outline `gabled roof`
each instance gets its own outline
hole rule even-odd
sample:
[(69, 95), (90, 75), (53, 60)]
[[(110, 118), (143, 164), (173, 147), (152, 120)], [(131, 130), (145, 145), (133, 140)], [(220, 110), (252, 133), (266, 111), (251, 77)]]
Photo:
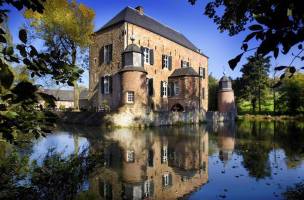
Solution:
[[(45, 89), (42, 91), (50, 95), (53, 95), (57, 101), (74, 101), (74, 92), (73, 90), (69, 90), (51, 89)], [(80, 93), (79, 95), (79, 99), (87, 99), (88, 97), (88, 93), (89, 93), (87, 89), (83, 89)]]
[(205, 56), (204, 54), (200, 53), (198, 48), (191, 42), (182, 34), (164, 25), (152, 18), (148, 16), (139, 14), (140, 13), (136, 10), (132, 8), (128, 7), (126, 7), (100, 29), (95, 33), (97, 33), (120, 23), (127, 22), (141, 27), (155, 33), (164, 37), (185, 47), (192, 50)]
[(52, 89), (44, 89), (43, 91), (48, 94), (51, 95), (53, 95), (56, 99), (58, 101), (73, 101), (74, 99), (74, 94), (72, 90), (68, 90)]
[(188, 76), (199, 76), (199, 75), (192, 67), (188, 67), (186, 68), (181, 68), (175, 69), (171, 75), (170, 74), (169, 78), (172, 77)]

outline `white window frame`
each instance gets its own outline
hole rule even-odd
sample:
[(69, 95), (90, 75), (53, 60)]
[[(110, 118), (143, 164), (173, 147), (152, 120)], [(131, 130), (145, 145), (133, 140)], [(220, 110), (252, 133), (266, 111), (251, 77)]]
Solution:
[(170, 176), (169, 178), (170, 174), (168, 172), (163, 175), (164, 181), (164, 187), (165, 187), (169, 186), (170, 182)]
[(174, 95), (177, 96), (181, 93), (180, 92), (179, 82), (174, 82)]
[(104, 81), (103, 85), (104, 89), (104, 94), (110, 94), (110, 76), (104, 76)]
[(165, 81), (163, 81), (162, 90), (163, 90), (162, 93), (163, 93), (163, 97), (167, 97), (168, 93), (168, 83)]
[(163, 152), (162, 159), (163, 163), (166, 163), (168, 160), (168, 146), (163, 146)]
[(149, 197), (150, 195), (150, 191), (151, 193), (150, 188), (150, 184), (151, 186), (150, 180), (146, 180), (144, 183), (144, 197)]
[(134, 150), (127, 150), (126, 154), (127, 162), (134, 162), (135, 160), (135, 154)]
[(144, 63), (146, 64), (150, 64), (150, 49), (146, 47), (143, 48), (144, 58)]
[(129, 103), (134, 103), (135, 99), (135, 95), (134, 91), (127, 91), (126, 99), (127, 97), (126, 102)]
[[(183, 68), (188, 68), (190, 66), (190, 63), (188, 61), (182, 60), (182, 64), (183, 62), (182, 67)], [(189, 65), (188, 67), (188, 62), (189, 64)]]
[(168, 69), (169, 67), (169, 56), (168, 55), (164, 55), (164, 69)]

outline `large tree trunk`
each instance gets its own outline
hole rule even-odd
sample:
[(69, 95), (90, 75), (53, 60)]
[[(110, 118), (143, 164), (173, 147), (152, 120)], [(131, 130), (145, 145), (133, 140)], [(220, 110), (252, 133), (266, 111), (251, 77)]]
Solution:
[[(79, 109), (79, 92), (77, 80), (76, 80), (73, 82), (74, 86), (74, 110), (78, 111)], [(77, 50), (75, 46), (73, 46), (72, 51), (72, 65), (76, 66), (74, 65), (76, 65), (76, 60)]]

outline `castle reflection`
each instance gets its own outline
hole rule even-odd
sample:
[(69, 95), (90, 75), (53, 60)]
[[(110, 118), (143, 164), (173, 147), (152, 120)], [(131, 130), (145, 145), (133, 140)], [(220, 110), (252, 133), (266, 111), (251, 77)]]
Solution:
[(181, 197), (190, 193), (197, 189), (208, 181), (208, 134), (204, 127), (194, 126), (185, 128), (166, 128), (164, 132), (163, 129), (144, 130), (117, 129), (104, 134), (103, 139), (95, 140), (90, 141), (91, 145), (90, 151), (93, 153), (100, 151), (104, 152), (104, 167), (97, 170), (91, 175), (89, 182), (89, 192), (95, 194), (101, 199), (175, 199)]

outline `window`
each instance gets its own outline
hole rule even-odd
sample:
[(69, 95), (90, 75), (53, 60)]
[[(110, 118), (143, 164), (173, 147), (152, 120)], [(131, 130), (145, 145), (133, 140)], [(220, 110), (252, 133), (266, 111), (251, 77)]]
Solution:
[(101, 93), (104, 94), (110, 94), (112, 89), (112, 77), (110, 76), (105, 76), (101, 77)]
[(169, 56), (165, 55), (163, 55), (163, 67), (164, 69), (168, 69), (169, 67)]
[(162, 151), (162, 155), (161, 160), (162, 158), (162, 163), (166, 163), (168, 160), (168, 147), (167, 146), (163, 146)]
[(162, 89), (161, 93), (163, 97), (167, 97), (167, 94), (168, 86), (167, 82), (164, 81), (160, 83), (162, 83), (162, 88), (160, 89)]
[(102, 64), (110, 64), (112, 60), (112, 44), (108, 44), (110, 45), (103, 46), (100, 50), (99, 57), (100, 55), (100, 64), (99, 62), (100, 66)]
[(143, 48), (144, 59), (144, 63), (146, 64), (150, 64), (150, 52), (149, 48)]
[(127, 162), (134, 162), (135, 160), (135, 152), (132, 150), (127, 150)]
[(144, 183), (144, 197), (148, 197), (151, 196), (151, 188), (150, 190), (151, 185), (151, 181), (150, 180), (146, 180)]
[(204, 80), (205, 78), (205, 68), (201, 67), (199, 67), (199, 74)]
[(166, 172), (163, 176), (162, 179), (163, 187), (167, 187), (171, 185), (172, 185), (172, 175), (170, 173)]
[(181, 60), (181, 67), (184, 68), (190, 67), (190, 63), (187, 61)]
[(104, 94), (109, 94), (110, 92), (110, 85), (109, 76), (106, 76), (104, 79)]
[(149, 96), (153, 96), (154, 91), (153, 86), (153, 78), (149, 78), (151, 79), (147, 79), (147, 84), (148, 94)]
[(97, 59), (95, 57), (94, 59), (94, 65), (98, 64), (97, 63)]
[(179, 84), (178, 82), (174, 82), (174, 95), (177, 96), (178, 96), (180, 91)]
[(205, 88), (203, 86), (202, 91), (202, 99), (205, 99)]
[(134, 92), (132, 91), (128, 91), (127, 94), (127, 103), (134, 103)]
[(154, 65), (154, 53), (153, 49), (150, 49), (146, 47), (141, 47), (141, 49), (143, 56), (143, 63), (146, 64)]

